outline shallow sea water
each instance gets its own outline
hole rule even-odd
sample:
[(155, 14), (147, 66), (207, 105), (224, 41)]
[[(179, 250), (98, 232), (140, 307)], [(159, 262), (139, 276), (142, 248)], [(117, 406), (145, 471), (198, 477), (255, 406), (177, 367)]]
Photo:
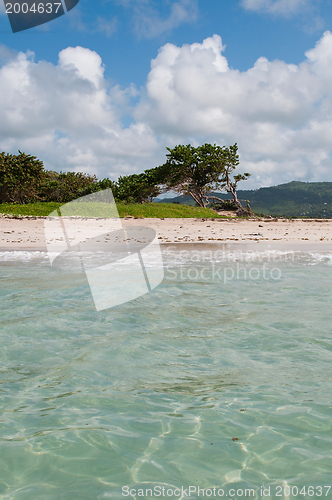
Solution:
[(135, 490), (129, 498), (149, 497), (151, 488), (155, 498), (203, 498), (202, 489), (209, 498), (332, 498), (332, 422), (332, 341), (331, 326), (332, 282), (332, 252), (295, 252), (275, 251), (238, 254), (234, 251), (216, 254), (200, 251), (164, 250), (165, 280), (153, 292), (116, 308), (97, 312), (84, 276), (67, 270), (58, 271), (50, 267), (46, 255), (38, 252), (1, 252), (0, 324), (1, 328), (0, 396), (1, 400), (0, 499), (34, 500), (127, 498), (125, 486)]

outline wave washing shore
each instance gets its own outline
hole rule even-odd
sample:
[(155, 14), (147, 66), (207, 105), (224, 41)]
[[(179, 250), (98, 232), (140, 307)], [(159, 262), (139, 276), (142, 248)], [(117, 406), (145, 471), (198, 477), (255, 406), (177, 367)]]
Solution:
[[(144, 226), (151, 227), (156, 230), (160, 243), (230, 243), (234, 242), (249, 243), (270, 243), (274, 245), (283, 244), (317, 244), (323, 246), (329, 243), (332, 244), (332, 220), (314, 219), (263, 219), (255, 220), (213, 219), (142, 219), (126, 218), (120, 220), (124, 226)], [(9, 218), (1, 217), (0, 222), (0, 249), (7, 250), (46, 250), (44, 231), (44, 218)], [(98, 223), (102, 231), (103, 219), (84, 219), (84, 225), (94, 226)]]

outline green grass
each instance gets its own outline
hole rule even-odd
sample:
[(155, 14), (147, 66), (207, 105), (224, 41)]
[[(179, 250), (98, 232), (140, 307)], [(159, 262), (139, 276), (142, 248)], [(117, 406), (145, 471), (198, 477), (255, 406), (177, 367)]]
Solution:
[(14, 204), (4, 203), (0, 204), (0, 213), (5, 214), (20, 215), (29, 216), (27, 215), (36, 216), (46, 216), (61, 206), (61, 203), (51, 202), (44, 202), (42, 203), (33, 203), (22, 205), (18, 204)]
[[(184, 205), (164, 203), (127, 204), (126, 204), (118, 202), (117, 206), (120, 217), (124, 217), (129, 216), (147, 218), (221, 218), (216, 212), (210, 209), (206, 209)], [(36, 203), (23, 205), (6, 203), (0, 204), (0, 213), (16, 215), (46, 216), (61, 206), (61, 203), (49, 202)], [(85, 214), (88, 216), (98, 215), (99, 216), (108, 216), (104, 210), (104, 204), (100, 203), (100, 209), (96, 211), (96, 206), (93, 207), (93, 212)], [(84, 206), (81, 203), (76, 206)]]
[(129, 204), (118, 203), (117, 206), (120, 217), (131, 216), (138, 217), (155, 218), (220, 218), (220, 216), (214, 211), (210, 209), (205, 209), (198, 207), (193, 207), (185, 205), (162, 203)]

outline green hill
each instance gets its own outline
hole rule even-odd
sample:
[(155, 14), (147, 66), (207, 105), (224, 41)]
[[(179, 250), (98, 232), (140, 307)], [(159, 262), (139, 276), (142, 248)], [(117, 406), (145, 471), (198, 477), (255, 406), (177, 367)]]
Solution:
[[(293, 217), (305, 217), (332, 218), (332, 182), (306, 182), (294, 181), (289, 183), (276, 186), (262, 188), (255, 190), (238, 190), (238, 196), (240, 200), (249, 200), (252, 208), (256, 214), (275, 215)], [(160, 200), (166, 203), (177, 203), (195, 205), (195, 203), (190, 196), (178, 197)], [(224, 199), (231, 199), (230, 195), (223, 193), (212, 193)]]

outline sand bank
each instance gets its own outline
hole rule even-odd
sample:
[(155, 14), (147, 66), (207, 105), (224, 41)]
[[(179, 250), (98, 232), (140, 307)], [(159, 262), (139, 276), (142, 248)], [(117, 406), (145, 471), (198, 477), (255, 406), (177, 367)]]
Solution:
[[(184, 244), (203, 243), (258, 243), (302, 245), (317, 244), (323, 247), (328, 244), (332, 245), (332, 220), (312, 219), (253, 219), (249, 220), (239, 219), (161, 219), (154, 218), (145, 219), (126, 218), (120, 220), (124, 226), (145, 226), (155, 228), (160, 244), (180, 243)], [(44, 231), (44, 218), (12, 218), (0, 217), (0, 250), (46, 250), (46, 245)], [(98, 226), (103, 233), (103, 219), (87, 219), (76, 223), (91, 226)]]

